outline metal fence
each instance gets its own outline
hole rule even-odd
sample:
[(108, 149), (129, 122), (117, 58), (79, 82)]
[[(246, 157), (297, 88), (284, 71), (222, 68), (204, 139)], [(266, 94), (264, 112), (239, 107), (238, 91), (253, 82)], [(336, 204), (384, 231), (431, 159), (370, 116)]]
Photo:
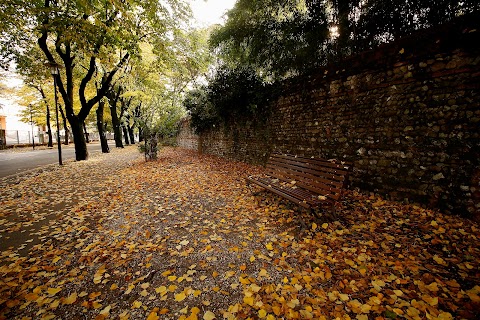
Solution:
[(10, 130), (5, 130), (5, 145), (8, 146), (15, 145), (32, 144), (33, 140), (37, 144), (42, 144), (48, 142), (48, 135), (43, 132), (34, 132), (33, 137), (32, 136), (32, 131)]
[[(32, 131), (10, 130), (0, 130), (0, 149), (4, 148), (9, 146), (18, 145), (32, 145)], [(38, 131), (34, 132), (33, 139), (36, 144), (44, 144), (48, 143), (48, 135), (46, 132)], [(89, 132), (88, 136), (91, 141), (99, 140), (99, 136), (98, 132)], [(57, 136), (55, 132), (52, 136), (53, 143), (57, 143)], [(107, 133), (106, 136), (107, 139), (113, 139), (113, 133)], [(65, 135), (61, 131), (60, 140), (62, 143), (65, 139)], [(71, 134), (69, 134), (69, 138), (70, 142), (73, 142), (73, 138)]]

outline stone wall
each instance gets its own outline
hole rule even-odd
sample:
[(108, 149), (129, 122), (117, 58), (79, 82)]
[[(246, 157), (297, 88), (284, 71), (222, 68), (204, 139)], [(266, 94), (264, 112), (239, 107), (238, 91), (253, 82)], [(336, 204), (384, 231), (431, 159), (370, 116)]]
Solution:
[(190, 125), (189, 119), (186, 118), (181, 122), (180, 127), (179, 133), (177, 137), (177, 145), (184, 148), (191, 149), (198, 149), (199, 144), (198, 139), (199, 141), (199, 138), (194, 132)]
[(203, 134), (199, 144), (202, 151), (248, 162), (263, 163), (273, 151), (309, 156), (354, 160), (355, 169), (352, 179), (352, 186), (386, 195), (392, 199), (413, 201), (451, 213), (480, 218), (480, 45), (479, 24), (473, 19), (463, 19), (444, 27), (425, 31), (380, 48), (351, 57), (335, 65), (331, 65), (308, 76), (292, 79), (283, 83), (280, 97), (273, 103), (271, 116), (263, 121), (252, 119), (241, 125), (230, 124)]

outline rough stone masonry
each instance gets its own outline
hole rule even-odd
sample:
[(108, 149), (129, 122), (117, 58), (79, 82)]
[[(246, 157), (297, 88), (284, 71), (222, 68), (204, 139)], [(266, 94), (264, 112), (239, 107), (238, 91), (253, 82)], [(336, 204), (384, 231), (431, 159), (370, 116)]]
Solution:
[(193, 135), (185, 122), (178, 140), (179, 145), (238, 160), (256, 163), (264, 163), (272, 151), (307, 156), (353, 160), (355, 166), (351, 186), (385, 195), (392, 199), (420, 203), (431, 208), (480, 220), (480, 35), (479, 20), (473, 16), (461, 18), (447, 25), (423, 31), (371, 51), (361, 53), (307, 75), (282, 82), (280, 95), (270, 107), (272, 111), (267, 120), (247, 119), (239, 125), (228, 124), (197, 136)]

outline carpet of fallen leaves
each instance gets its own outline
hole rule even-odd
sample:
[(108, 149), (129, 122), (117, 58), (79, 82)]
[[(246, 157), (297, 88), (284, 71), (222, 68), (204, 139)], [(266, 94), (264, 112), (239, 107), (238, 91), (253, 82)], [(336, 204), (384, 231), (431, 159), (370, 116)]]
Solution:
[[(246, 175), (261, 172), (261, 168), (173, 148), (162, 149), (158, 161), (145, 163), (133, 146), (83, 162), (71, 162), (60, 169), (56, 167), (31, 173), (12, 183), (3, 183), (0, 201), (0, 239), (3, 244), (0, 260), (0, 319), (232, 319), (401, 319), (430, 319), (477, 318), (480, 308), (479, 245), (479, 226), (474, 222), (352, 191), (347, 194), (337, 221), (317, 219), (286, 201), (266, 192), (253, 196), (245, 181)], [(301, 220), (308, 227), (301, 230)]]

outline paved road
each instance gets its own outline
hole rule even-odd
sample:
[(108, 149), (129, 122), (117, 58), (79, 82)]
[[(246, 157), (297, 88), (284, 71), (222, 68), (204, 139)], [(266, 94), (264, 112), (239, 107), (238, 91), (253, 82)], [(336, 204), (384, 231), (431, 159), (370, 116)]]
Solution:
[[(26, 170), (32, 169), (50, 164), (58, 163), (58, 150), (55, 144), (53, 149), (34, 150), (28, 151), (22, 150), (17, 152), (9, 150), (0, 151), (0, 178), (6, 177), (15, 174), (20, 173)], [(62, 157), (63, 161), (74, 160), (75, 158), (75, 152), (73, 143), (67, 146), (62, 146)], [(86, 145), (90, 154), (101, 152), (101, 147), (99, 142), (93, 142)], [(110, 148), (114, 148), (115, 146), (113, 141), (109, 141)]]

